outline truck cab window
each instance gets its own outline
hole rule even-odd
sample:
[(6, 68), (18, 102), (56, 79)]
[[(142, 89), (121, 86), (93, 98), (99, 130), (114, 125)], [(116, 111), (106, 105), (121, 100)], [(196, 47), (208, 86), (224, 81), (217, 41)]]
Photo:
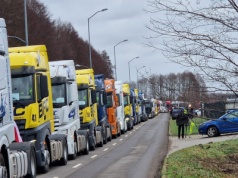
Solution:
[(88, 93), (87, 89), (81, 89), (83, 90), (78, 90), (78, 96), (79, 108), (85, 108), (88, 104)]
[(58, 84), (56, 85), (52, 85), (52, 89), (53, 101), (53, 106), (56, 107), (61, 107), (65, 105), (66, 105), (67, 101), (66, 100), (66, 85), (64, 84)]
[(16, 100), (20, 101), (29, 100), (33, 100), (34, 96), (33, 83), (33, 75), (21, 75), (17, 76), (12, 76), (12, 87), (13, 95), (12, 93), (13, 101)]

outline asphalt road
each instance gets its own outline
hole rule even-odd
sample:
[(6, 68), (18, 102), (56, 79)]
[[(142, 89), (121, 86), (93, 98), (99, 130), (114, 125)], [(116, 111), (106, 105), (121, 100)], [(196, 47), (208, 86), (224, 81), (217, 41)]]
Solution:
[(156, 117), (140, 124), (135, 126), (134, 127), (133, 131), (129, 131), (120, 137), (109, 142), (101, 148), (97, 148), (96, 150), (89, 153), (89, 155), (81, 155), (75, 160), (70, 160), (66, 166), (52, 166), (47, 174), (37, 175), (37, 178), (100, 178), (149, 178), (160, 177), (160, 171), (163, 165), (163, 161), (167, 153), (169, 141), (168, 134), (169, 117), (165, 112)]

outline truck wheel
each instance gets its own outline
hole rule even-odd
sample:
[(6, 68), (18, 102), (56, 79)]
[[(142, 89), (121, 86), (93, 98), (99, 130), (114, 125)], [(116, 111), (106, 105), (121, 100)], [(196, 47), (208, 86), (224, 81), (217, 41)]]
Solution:
[(100, 141), (98, 144), (99, 147), (103, 147), (103, 136), (101, 134)]
[(112, 139), (112, 135), (111, 132), (109, 138), (108, 136), (108, 141), (111, 141)]
[(89, 153), (89, 147), (88, 136), (86, 139), (86, 146), (83, 152), (83, 154), (88, 155)]
[(74, 152), (71, 156), (70, 154), (69, 157), (71, 160), (75, 160), (77, 157), (78, 150), (77, 149), (77, 143), (75, 139), (74, 141)]
[(46, 161), (44, 166), (41, 166), (39, 169), (41, 173), (47, 173), (49, 171), (50, 159), (50, 155), (49, 151), (48, 146), (49, 145), (45, 144), (45, 148), (44, 153)]
[(96, 147), (95, 140), (94, 136), (93, 138), (93, 142), (91, 146), (90, 147), (90, 151), (94, 151)]
[(1, 152), (0, 154), (0, 166), (2, 166), (2, 170), (0, 169), (2, 171), (3, 175), (3, 177), (7, 177), (6, 178), (8, 177), (8, 174), (5, 162), (4, 158)]
[(68, 149), (66, 140), (64, 138), (63, 143), (63, 155), (61, 156), (63, 156), (60, 160), (60, 165), (66, 165), (68, 160)]
[(121, 132), (120, 125), (118, 125), (118, 130), (117, 128), (118, 132), (118, 136), (120, 137), (121, 136)]
[(103, 142), (103, 144), (107, 144), (107, 127), (105, 127), (104, 137)]
[(36, 156), (35, 151), (33, 147), (31, 147), (30, 158), (30, 162), (29, 167), (30, 165), (30, 172), (31, 170), (30, 174), (28, 174), (24, 177), (27, 178), (35, 178), (36, 176)]

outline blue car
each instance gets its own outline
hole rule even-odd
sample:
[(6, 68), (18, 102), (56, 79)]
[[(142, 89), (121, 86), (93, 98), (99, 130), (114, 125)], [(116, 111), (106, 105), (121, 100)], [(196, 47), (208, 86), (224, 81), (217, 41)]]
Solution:
[(238, 132), (238, 110), (233, 110), (228, 112), (219, 118), (214, 120), (210, 120), (202, 123), (201, 125), (200, 123), (198, 130), (200, 134), (207, 135), (210, 137), (213, 137), (218, 136), (221, 134)]

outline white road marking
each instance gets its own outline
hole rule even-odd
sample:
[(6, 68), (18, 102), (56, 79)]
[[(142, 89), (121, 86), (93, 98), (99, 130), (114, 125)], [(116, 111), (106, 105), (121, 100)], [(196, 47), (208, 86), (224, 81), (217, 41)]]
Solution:
[(132, 132), (129, 133), (132, 134)]
[(94, 158), (98, 156), (96, 155), (95, 155), (90, 158)]
[[(83, 164), (78, 164), (74, 166), (71, 168), (76, 168), (80, 166), (81, 165)], [(56, 177), (55, 176), (55, 178), (56, 178)]]
[(128, 137), (128, 135), (125, 135), (125, 137)]
[(121, 139), (118, 141), (122, 141), (124, 139)]
[(109, 149), (107, 148), (102, 151), (107, 151)]
[(114, 146), (118, 143), (114, 143), (112, 145)]

